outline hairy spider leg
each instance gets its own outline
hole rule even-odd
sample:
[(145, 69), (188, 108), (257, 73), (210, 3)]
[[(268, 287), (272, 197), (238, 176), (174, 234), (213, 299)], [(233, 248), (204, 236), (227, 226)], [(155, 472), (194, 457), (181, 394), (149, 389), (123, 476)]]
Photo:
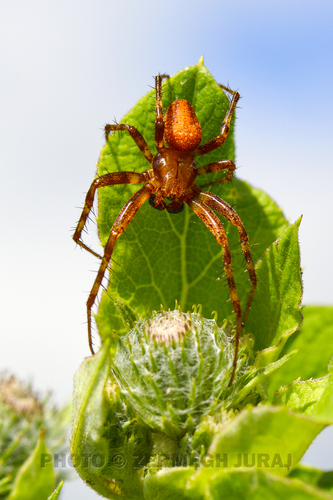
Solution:
[[(102, 260), (100, 271), (105, 262), (105, 249), (104, 252), (103, 258), (87, 246), (81, 239), (81, 235), (90, 211), (93, 205), (96, 189), (107, 186), (110, 186), (118, 184), (136, 184), (146, 182), (148, 181), (152, 174), (152, 169), (149, 169), (142, 173), (130, 172), (118, 172), (106, 174), (95, 179), (92, 183), (87, 193), (84, 207), (76, 228), (73, 238), (76, 243), (89, 252)], [(115, 225), (118, 220), (121, 214), (123, 219), (127, 217), (130, 223), (132, 210), (134, 209), (130, 207), (136, 206), (135, 203), (139, 203), (138, 207), (133, 214), (132, 218), (141, 205), (139, 202), (135, 202), (135, 196), (141, 192), (143, 188), (130, 199), (118, 216), (114, 224)], [(94, 351), (92, 346), (91, 325), (91, 308), (95, 299), (94, 299), (88, 313), (88, 337), (90, 350), (94, 355)], [(91, 300), (91, 291), (88, 301)], [(105, 268), (100, 282), (104, 276)], [(95, 285), (97, 277), (94, 284)], [(100, 283), (97, 290), (98, 291)]]
[[(242, 321), (242, 328), (244, 327), (251, 305), (257, 285), (257, 278), (250, 250), (249, 239), (245, 228), (238, 214), (230, 205), (215, 194), (198, 190), (195, 194), (196, 198), (228, 219), (231, 223), (237, 227), (239, 233), (240, 241), (245, 260), (245, 261), (251, 284), (247, 305)], [(221, 160), (199, 168), (197, 172), (200, 175), (207, 174), (224, 169), (228, 169), (228, 174), (216, 183), (220, 183), (231, 181), (235, 168), (234, 163), (230, 160)], [(232, 382), (234, 376), (234, 372), (231, 381)], [(237, 368), (234, 364), (234, 370)]]
[(157, 75), (155, 78), (155, 91), (156, 95), (155, 116), (155, 146), (158, 152), (162, 151), (164, 148), (163, 135), (164, 137), (164, 118), (163, 114), (162, 91), (162, 83), (163, 79), (168, 79), (170, 75)]
[(229, 93), (233, 95), (237, 92), (235, 91), (234, 91), (228, 87), (223, 85), (224, 84), (218, 84), (220, 88), (221, 88)]
[(211, 173), (216, 172), (227, 169), (228, 171), (226, 176), (219, 180), (215, 182), (211, 183), (207, 183), (200, 186), (201, 188), (204, 187), (209, 186), (216, 183), (223, 183), (228, 182), (232, 180), (235, 169), (236, 168), (234, 162), (229, 159), (227, 160), (215, 161), (215, 162), (208, 164), (197, 169), (197, 175), (202, 175)]
[(232, 374), (228, 385), (231, 386), (234, 378), (237, 365), (240, 333), (242, 329), (242, 313), (239, 299), (234, 279), (231, 265), (232, 259), (230, 249), (225, 231), (221, 221), (213, 211), (201, 201), (197, 199), (197, 193), (195, 198), (186, 201), (189, 206), (204, 223), (214, 236), (216, 240), (222, 247), (222, 259), (229, 290), (231, 300), (233, 305), (233, 309), (236, 316), (236, 323), (235, 346)]
[(222, 124), (220, 134), (206, 143), (202, 145), (197, 147), (191, 154), (194, 156), (203, 155), (212, 151), (216, 149), (222, 145), (225, 141), (227, 137), (230, 127), (231, 121), (239, 99), (241, 95), (236, 91), (233, 96), (228, 109), (226, 115)]
[(116, 240), (125, 230), (128, 225), (132, 220), (139, 209), (148, 198), (155, 188), (152, 184), (147, 183), (147, 184), (134, 194), (124, 206), (118, 215), (111, 229), (110, 235), (105, 246), (103, 258), (92, 288), (87, 301), (87, 317), (88, 325), (89, 345), (92, 353), (94, 354), (91, 335), (91, 310), (96, 298), (106, 270), (110, 262)]
[[(220, 135), (216, 138), (203, 145), (206, 148), (207, 146), (211, 147), (211, 143), (213, 143), (213, 149), (209, 149), (205, 149), (203, 153), (197, 152), (197, 150), (192, 153), (194, 155), (201, 154), (205, 154), (209, 152), (224, 143), (229, 131), (232, 117), (238, 101), (240, 97), (240, 94), (221, 84), (217, 84), (224, 90), (233, 95), (233, 99), (231, 103), (225, 118), (222, 125)], [(223, 160), (230, 163), (230, 167), (223, 167), (226, 168), (230, 168), (227, 176), (221, 179), (208, 183), (201, 185), (201, 187), (206, 187), (219, 184), (230, 181), (232, 178), (235, 167), (234, 163), (230, 160)], [(199, 172), (203, 167), (200, 169), (198, 169), (198, 175), (204, 173), (208, 173), (212, 172), (217, 171), (212, 169), (207, 172)], [(218, 140), (219, 142), (221, 139), (222, 134), (223, 138), (222, 144), (218, 142), (218, 146), (214, 145), (214, 141)], [(205, 167), (209, 167), (214, 164), (210, 164)], [(201, 145), (200, 147), (196, 149), (201, 149)], [(231, 168), (233, 172), (230, 172)]]
[(149, 163), (151, 163), (153, 159), (153, 155), (150, 150), (145, 140), (140, 132), (133, 126), (126, 124), (117, 124), (113, 125), (107, 124), (105, 127), (105, 137), (106, 143), (108, 140), (108, 136), (110, 132), (115, 131), (127, 131), (133, 139), (140, 150)]
[(257, 279), (255, 269), (250, 251), (249, 238), (246, 230), (238, 214), (229, 204), (213, 193), (201, 191), (201, 192), (195, 196), (206, 205), (222, 215), (232, 223), (238, 229), (240, 241), (245, 260), (246, 267), (249, 274), (249, 278), (251, 283), (251, 287), (246, 310), (243, 317), (242, 324), (244, 327), (253, 298), (257, 284)]
[(149, 178), (149, 169), (143, 173), (129, 172), (119, 172), (106, 174), (94, 179), (86, 195), (85, 204), (72, 239), (83, 248), (96, 257), (102, 260), (102, 257), (85, 244), (81, 239), (81, 235), (93, 205), (96, 189), (101, 187), (122, 184), (128, 184), (133, 183), (133, 184), (146, 182)]
[[(213, 193), (201, 191), (202, 192), (196, 193), (196, 197), (203, 203), (222, 215), (232, 223), (238, 229), (240, 241), (245, 260), (246, 266), (251, 284), (247, 305), (242, 320), (242, 328), (244, 327), (251, 305), (257, 285), (257, 278), (250, 250), (249, 239), (245, 228), (237, 212), (226, 202), (214, 194)], [(232, 377), (229, 386), (232, 383), (235, 371), (237, 359), (235, 358)], [(238, 346), (239, 340), (236, 336), (236, 342), (235, 349), (238, 355)]]

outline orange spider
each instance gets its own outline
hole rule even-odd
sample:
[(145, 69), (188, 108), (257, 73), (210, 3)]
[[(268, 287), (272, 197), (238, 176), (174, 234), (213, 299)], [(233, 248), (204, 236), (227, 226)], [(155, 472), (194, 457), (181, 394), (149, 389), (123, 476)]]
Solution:
[[(222, 124), (220, 134), (205, 144), (199, 145), (202, 137), (200, 124), (190, 103), (182, 99), (172, 102), (164, 117), (161, 93), (162, 81), (168, 75), (158, 75), (155, 79), (156, 100), (155, 115), (155, 143), (157, 154), (153, 155), (141, 133), (133, 126), (127, 124), (105, 125), (106, 142), (111, 131), (127, 131), (151, 166), (142, 173), (124, 171), (106, 174), (94, 179), (87, 194), (84, 207), (73, 236), (73, 240), (102, 261), (87, 301), (88, 336), (90, 349), (94, 355), (91, 331), (91, 310), (96, 298), (106, 270), (109, 265), (116, 240), (124, 231), (144, 202), (148, 199), (152, 207), (159, 210), (166, 210), (170, 213), (178, 213), (184, 208), (184, 201), (206, 225), (223, 249), (223, 265), (236, 319), (235, 348), (232, 373), (229, 385), (233, 382), (237, 364), (240, 334), (246, 320), (256, 288), (257, 280), (250, 250), (248, 235), (239, 216), (231, 206), (216, 195), (199, 189), (195, 181), (197, 176), (227, 169), (227, 175), (219, 183), (231, 181), (236, 165), (230, 160), (222, 160), (197, 168), (194, 157), (211, 152), (223, 144), (228, 134), (232, 117), (240, 97), (239, 93), (220, 85), (232, 95), (230, 105)], [(144, 186), (133, 195), (124, 206), (114, 222), (102, 258), (81, 241), (81, 235), (93, 203), (96, 190), (102, 187), (128, 183), (135, 184), (144, 183)], [(243, 316), (231, 266), (231, 254), (224, 227), (214, 211), (222, 215), (238, 228), (241, 245), (251, 285), (247, 306)]]

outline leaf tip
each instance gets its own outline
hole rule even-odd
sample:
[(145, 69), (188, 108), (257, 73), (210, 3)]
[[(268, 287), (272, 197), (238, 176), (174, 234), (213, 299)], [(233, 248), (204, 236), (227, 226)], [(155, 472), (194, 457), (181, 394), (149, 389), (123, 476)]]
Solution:
[(204, 66), (204, 56), (202, 55), (199, 60), (197, 65), (199, 68)]
[(303, 216), (303, 214), (296, 220), (295, 225), (297, 225), (297, 227), (299, 227), (301, 222), (302, 222)]

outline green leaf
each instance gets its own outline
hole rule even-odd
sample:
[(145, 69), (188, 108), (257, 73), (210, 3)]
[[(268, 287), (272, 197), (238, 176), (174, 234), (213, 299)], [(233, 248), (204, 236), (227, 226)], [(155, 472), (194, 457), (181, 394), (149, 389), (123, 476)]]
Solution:
[[(40, 437), (41, 428), (44, 432), (46, 445), (50, 455), (59, 454), (63, 454), (67, 452), (68, 431), (71, 419), (71, 405), (61, 409), (56, 408), (50, 394), (42, 397), (35, 392), (30, 383), (20, 380), (13, 375), (3, 374), (0, 378), (0, 498), (10, 493), (17, 474), (22, 466), (32, 454)], [(60, 469), (54, 471), (57, 483), (59, 481)]]
[[(250, 469), (222, 471), (211, 478), (209, 482), (206, 486), (206, 493), (204, 497), (207, 500), (219, 500), (223, 498), (230, 500), (280, 500), (283, 498), (295, 500), (332, 500), (333, 496), (328, 493), (316, 488), (310, 486), (297, 480), (293, 480), (276, 476), (264, 470)], [(194, 499), (199, 498), (196, 490), (192, 498)]]
[(74, 466), (82, 478), (94, 489), (99, 493), (107, 498), (116, 498), (116, 495), (112, 496), (111, 488), (108, 483), (100, 477), (98, 467), (94, 467), (93, 457), (101, 456), (106, 463), (108, 459), (108, 449), (107, 442), (104, 436), (104, 425), (107, 414), (107, 409), (104, 403), (104, 390), (109, 374), (109, 365), (108, 361), (109, 355), (109, 342), (105, 342), (103, 349), (93, 357), (85, 359), (75, 376), (74, 380), (73, 403), (73, 420), (70, 450)]
[(305, 382), (296, 381), (289, 385), (280, 389), (280, 391), (274, 395), (273, 404), (283, 404), (294, 411), (297, 411), (305, 415), (314, 416), (324, 421), (333, 423), (333, 379), (332, 366), (330, 366), (330, 373), (325, 377), (316, 380), (311, 379)]
[[(266, 393), (265, 388), (268, 384), (267, 379), (269, 380), (271, 374), (277, 370), (288, 361), (295, 353), (291, 352), (275, 362), (269, 363), (258, 367), (254, 366), (252, 367), (246, 372), (233, 384), (235, 388), (234, 390), (233, 399), (231, 399), (231, 404), (229, 403), (225, 406), (228, 408), (233, 407), (242, 402), (249, 393), (257, 386), (257, 392), (259, 392), (262, 399), (263, 395), (266, 401)], [(267, 358), (260, 358), (262, 362), (263, 360), (267, 361)], [(246, 382), (244, 386), (244, 381)]]
[(49, 496), (47, 500), (57, 500), (59, 497), (62, 487), (64, 483), (64, 478), (59, 485), (57, 487), (53, 493)]
[(324, 471), (314, 468), (300, 464), (297, 466), (289, 473), (288, 478), (293, 478), (298, 479), (306, 483), (322, 489), (327, 491), (333, 493), (333, 471)]
[(21, 467), (17, 475), (11, 492), (7, 500), (34, 500), (44, 500), (53, 492), (55, 484), (55, 479), (52, 460), (45, 460), (45, 457), (51, 457), (44, 443), (44, 434), (42, 430), (40, 434), (40, 438), (32, 454)]
[(145, 500), (174, 500), (175, 498), (178, 500), (186, 500), (193, 497), (188, 496), (185, 490), (187, 482), (193, 473), (193, 468), (189, 467), (174, 467), (172, 468), (165, 468), (154, 474), (150, 474), (145, 478), (144, 485), (144, 496)]
[(6, 494), (11, 491), (11, 484), (10, 486), (11, 477), (12, 476), (8, 475), (3, 477), (0, 479), (0, 498)]
[(265, 253), (256, 266), (258, 285), (251, 313), (248, 318), (247, 329), (255, 334), (255, 351), (279, 344), (279, 349), (275, 355), (282, 349), (284, 343), (291, 334), (296, 331), (302, 320), (300, 305), (302, 297), (302, 288), (300, 268), (300, 256), (298, 240), (298, 230), (301, 219), (286, 229), (282, 235)]
[(80, 476), (97, 492), (107, 498), (112, 499), (143, 500), (143, 468), (148, 461), (150, 456), (152, 445), (149, 433), (146, 428), (140, 427), (132, 416), (127, 415), (126, 408), (119, 397), (119, 389), (113, 385), (110, 376), (110, 341), (106, 340), (101, 351), (90, 358), (85, 359), (75, 377), (74, 382), (73, 407), (73, 421), (70, 451), (73, 463)]
[(266, 469), (277, 475), (286, 475), (292, 467), (296, 465), (319, 432), (324, 428), (325, 424), (312, 418), (307, 417), (292, 412), (285, 407), (264, 406), (244, 410), (234, 419), (229, 422), (215, 437), (208, 451), (208, 456), (192, 482), (199, 485), (206, 478), (207, 482), (216, 469), (247, 467), (253, 467)]
[[(107, 293), (103, 294), (97, 321), (102, 338), (113, 330), (123, 334), (130, 329), (137, 313), (144, 317), (153, 310), (159, 310), (162, 303), (164, 309), (173, 308), (176, 299), (184, 311), (192, 310), (193, 304), (202, 304), (203, 317), (211, 317), (212, 311), (218, 311), (220, 322), (225, 318), (234, 319), (227, 286), (223, 276), (221, 247), (206, 227), (186, 205), (180, 214), (170, 214), (154, 210), (146, 201), (125, 232), (117, 241), (112, 259), (111, 283)], [(212, 186), (211, 190), (237, 209), (250, 236), (251, 250), (255, 262), (288, 225), (279, 208), (266, 194), (234, 178), (232, 182)], [(204, 142), (217, 135), (229, 104), (227, 97), (200, 61), (197, 66), (185, 69), (164, 83), (163, 98), (164, 110), (176, 98), (184, 98), (193, 104), (202, 127)], [(128, 133), (114, 133), (102, 150), (97, 175), (124, 170), (142, 172), (150, 166)], [(99, 234), (104, 245), (117, 215), (130, 196), (140, 188), (135, 185), (121, 185), (99, 189)], [(153, 90), (140, 100), (133, 109), (120, 122), (135, 125), (143, 135), (154, 154), (154, 114), (155, 100)], [(249, 286), (248, 276), (244, 273), (245, 269), (237, 229), (222, 218), (233, 255), (233, 268), (241, 302), (246, 303)], [(223, 147), (211, 153), (196, 159), (198, 166), (226, 158), (234, 159), (233, 126)], [(202, 185), (223, 177), (221, 173), (200, 176), (197, 184)]]
[(330, 361), (333, 357), (333, 306), (305, 306), (302, 311), (304, 316), (304, 320), (300, 330), (288, 340), (284, 352), (290, 352), (291, 350), (298, 349), (297, 355), (285, 366), (272, 377), (271, 384), (277, 388), (289, 384), (300, 377), (303, 381), (312, 377), (317, 378), (324, 376), (327, 372), (327, 367)]
[[(314, 478), (310, 485), (295, 479), (279, 477), (263, 469), (221, 469), (210, 476), (209, 481), (202, 477), (200, 481), (191, 482), (192, 468), (182, 468), (164, 469), (155, 474), (146, 476), (144, 492), (146, 500), (167, 500), (177, 498), (177, 500), (219, 500), (223, 499), (234, 500), (279, 500), (283, 498), (295, 500), (332, 500), (333, 496), (318, 488), (319, 484), (325, 484), (329, 492), (328, 482), (332, 486), (332, 481), (327, 474), (318, 472), (318, 476)], [(303, 471), (300, 480), (309, 479), (309, 474), (305, 475)], [(298, 478), (297, 474), (291, 477)]]

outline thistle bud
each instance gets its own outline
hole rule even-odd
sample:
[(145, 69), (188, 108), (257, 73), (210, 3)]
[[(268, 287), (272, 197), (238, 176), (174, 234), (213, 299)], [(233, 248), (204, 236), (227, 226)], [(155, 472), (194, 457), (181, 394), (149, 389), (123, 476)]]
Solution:
[(227, 394), (231, 368), (233, 347), (229, 338), (222, 329), (217, 326), (215, 320), (205, 319), (198, 313), (184, 313), (177, 309), (172, 311), (157, 313), (148, 321), (141, 320), (130, 333), (119, 341), (117, 353), (112, 362), (112, 369), (123, 398), (135, 411), (144, 424), (158, 432), (162, 432), (172, 439), (179, 439), (204, 416), (223, 401), (223, 394)]

